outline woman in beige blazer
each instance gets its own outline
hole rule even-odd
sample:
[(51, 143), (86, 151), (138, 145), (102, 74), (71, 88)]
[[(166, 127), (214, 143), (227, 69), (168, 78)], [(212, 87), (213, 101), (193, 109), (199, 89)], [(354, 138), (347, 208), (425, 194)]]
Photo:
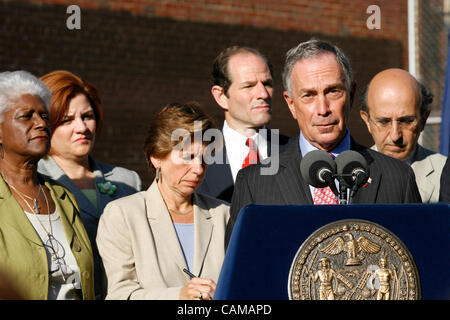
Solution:
[[(107, 299), (212, 299), (224, 257), (224, 238), (226, 225), (229, 217), (229, 207), (225, 202), (195, 193), (196, 188), (200, 185), (205, 175), (206, 165), (203, 158), (208, 142), (195, 139), (203, 136), (206, 130), (213, 128), (212, 122), (194, 103), (189, 104), (171, 104), (163, 108), (152, 121), (145, 145), (146, 158), (149, 162), (150, 167), (156, 171), (156, 177), (148, 190), (110, 202), (106, 207), (100, 220), (97, 237), (97, 245), (104, 264), (108, 283)], [(192, 280), (184, 269), (195, 275)]]

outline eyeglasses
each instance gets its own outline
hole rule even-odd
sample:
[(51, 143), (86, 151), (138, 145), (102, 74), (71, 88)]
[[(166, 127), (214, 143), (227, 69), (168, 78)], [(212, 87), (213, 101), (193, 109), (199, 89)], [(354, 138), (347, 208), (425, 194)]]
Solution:
[(369, 117), (368, 118), (377, 128), (384, 131), (387, 130), (391, 130), (393, 125), (393, 122), (397, 122), (397, 126), (399, 130), (406, 129), (413, 129), (417, 125), (418, 121), (417, 117), (413, 116), (404, 116), (406, 117), (402, 117), (397, 120), (393, 120), (389, 118), (384, 118), (376, 119), (374, 120)]
[(52, 262), (51, 267), (50, 274), (53, 274), (59, 271), (61, 272), (61, 275), (64, 282), (66, 281), (68, 274), (69, 276), (72, 272), (70, 268), (66, 263), (65, 258), (65, 252), (64, 248), (60, 242), (51, 234), (45, 244), (45, 248), (46, 247), (50, 253)]

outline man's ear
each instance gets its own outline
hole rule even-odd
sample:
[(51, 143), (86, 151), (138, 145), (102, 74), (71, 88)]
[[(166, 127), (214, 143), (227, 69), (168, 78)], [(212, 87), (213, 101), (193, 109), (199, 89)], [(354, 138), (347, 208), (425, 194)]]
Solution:
[(297, 119), (296, 110), (293, 101), (290, 96), (288, 92), (286, 91), (284, 91), (283, 94), (283, 96), (288, 106), (293, 118), (296, 119)]
[(362, 110), (360, 110), (360, 115), (362, 119), (365, 123), (369, 132), (370, 134), (371, 132), (371, 128), (369, 122), (369, 117), (368, 113)]
[(223, 88), (221, 86), (215, 85), (211, 88), (211, 92), (216, 102), (220, 107), (226, 111), (228, 111), (228, 98), (225, 93)]
[(423, 131), (425, 127), (426, 123), (427, 120), (431, 112), (431, 109), (426, 109), (423, 113), (420, 118), (420, 131)]

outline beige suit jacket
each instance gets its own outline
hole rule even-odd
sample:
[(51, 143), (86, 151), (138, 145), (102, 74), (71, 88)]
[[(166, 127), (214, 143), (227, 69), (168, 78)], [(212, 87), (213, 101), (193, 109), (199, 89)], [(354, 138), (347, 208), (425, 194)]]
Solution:
[[(440, 179), (443, 168), (447, 158), (440, 154), (424, 148), (418, 144), (416, 149), (411, 159), (411, 166), (414, 172), (416, 179), (416, 181), (423, 203), (435, 203), (439, 201)], [(370, 148), (377, 151), (376, 145), (374, 145)]]
[[(106, 299), (179, 299), (180, 289), (189, 281), (189, 277), (182, 271), (187, 265), (174, 227), (168, 211), (155, 181), (154, 181), (147, 191), (140, 192), (111, 202), (107, 205), (99, 223), (97, 238), (98, 249), (104, 264), (108, 282), (108, 291)], [(229, 207), (225, 202), (199, 194), (194, 194), (194, 268), (193, 273), (199, 277), (212, 279), (217, 282), (225, 254), (224, 243), (226, 225), (229, 218)]]
[(417, 144), (417, 148), (412, 158), (411, 165), (416, 177), (416, 181), (422, 198), (422, 203), (435, 203), (439, 201), (440, 181), (441, 174), (447, 158), (441, 154), (426, 149)]

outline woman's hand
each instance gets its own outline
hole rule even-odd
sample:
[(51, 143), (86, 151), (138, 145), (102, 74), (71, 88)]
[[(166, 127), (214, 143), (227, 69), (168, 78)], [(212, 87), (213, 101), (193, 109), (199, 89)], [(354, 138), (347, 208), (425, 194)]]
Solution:
[(180, 300), (211, 300), (215, 294), (216, 284), (213, 280), (205, 278), (193, 278), (180, 290)]

